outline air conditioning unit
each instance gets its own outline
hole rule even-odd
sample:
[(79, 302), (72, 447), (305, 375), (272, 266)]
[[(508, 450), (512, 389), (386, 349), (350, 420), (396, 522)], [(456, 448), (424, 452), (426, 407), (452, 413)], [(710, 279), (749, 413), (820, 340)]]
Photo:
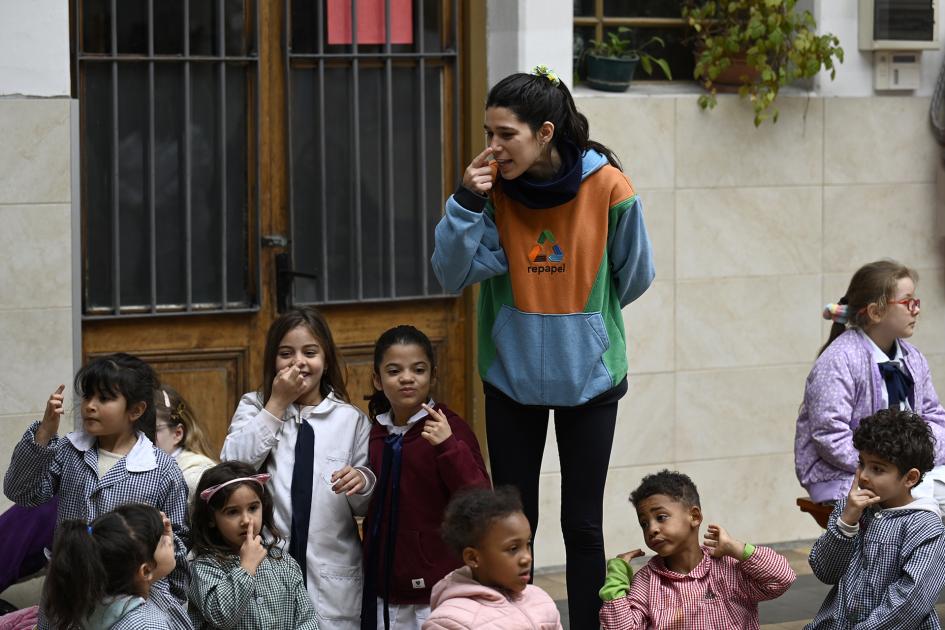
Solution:
[(888, 50), (904, 51), (911, 50), (935, 50), (939, 49), (938, 22), (938, 0), (859, 0), (858, 10), (859, 40), (859, 49), (865, 51)]

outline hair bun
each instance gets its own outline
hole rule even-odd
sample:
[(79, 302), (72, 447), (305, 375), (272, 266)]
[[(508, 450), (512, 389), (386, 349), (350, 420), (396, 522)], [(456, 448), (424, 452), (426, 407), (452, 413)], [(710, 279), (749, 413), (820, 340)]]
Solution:
[(848, 308), (846, 304), (834, 303), (825, 305), (822, 315), (825, 320), (829, 320), (841, 324), (846, 324), (848, 320)]

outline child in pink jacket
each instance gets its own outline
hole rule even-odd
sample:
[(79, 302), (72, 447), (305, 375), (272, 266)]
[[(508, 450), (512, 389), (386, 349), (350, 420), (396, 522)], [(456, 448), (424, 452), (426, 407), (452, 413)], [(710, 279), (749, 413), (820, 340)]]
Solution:
[(423, 630), (561, 630), (560, 615), (553, 600), (541, 589), (530, 584), (532, 563), (530, 547), (531, 533), (517, 490), (510, 486), (496, 489), (475, 489), (458, 495), (448, 504), (442, 529), (443, 539), (461, 555), (465, 566), (450, 573), (434, 586), (431, 601), (432, 613), (422, 626)]

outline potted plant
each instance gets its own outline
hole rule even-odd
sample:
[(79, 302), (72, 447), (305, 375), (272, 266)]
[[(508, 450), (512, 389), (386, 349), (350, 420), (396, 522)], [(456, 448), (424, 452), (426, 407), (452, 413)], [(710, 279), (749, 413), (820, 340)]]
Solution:
[(629, 35), (630, 29), (626, 27), (620, 27), (617, 32), (609, 31), (603, 41), (592, 40), (590, 46), (585, 52), (585, 80), (589, 87), (600, 90), (618, 92), (623, 92), (628, 88), (633, 78), (637, 65), (641, 66), (648, 75), (652, 75), (654, 64), (658, 66), (667, 78), (672, 79), (669, 66), (665, 59), (652, 56), (645, 51), (649, 47), (658, 43), (662, 48), (665, 44), (661, 38), (653, 37), (639, 47), (634, 47)]
[(796, 0), (688, 0), (683, 7), (683, 15), (692, 31), (695, 42), (696, 60), (694, 75), (707, 91), (698, 101), (700, 108), (714, 108), (718, 91), (735, 91), (752, 103), (756, 127), (768, 116), (776, 123), (779, 111), (772, 105), (780, 88), (798, 79), (813, 77), (823, 68), (829, 70), (831, 81), (835, 76), (835, 60), (842, 63), (844, 54), (837, 37), (829, 33), (818, 35), (814, 18), (809, 11), (795, 12)]

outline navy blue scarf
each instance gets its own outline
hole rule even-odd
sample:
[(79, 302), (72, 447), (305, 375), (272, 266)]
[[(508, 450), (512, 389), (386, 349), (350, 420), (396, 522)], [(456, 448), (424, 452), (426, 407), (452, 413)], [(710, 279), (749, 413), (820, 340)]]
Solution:
[[(399, 515), (399, 487), (401, 472), (404, 433), (396, 433), (385, 436), (381, 470), (375, 492), (376, 508), (373, 513), (373, 521), (370, 525), (371, 538), (365, 561), (365, 575), (362, 608), (362, 630), (377, 630), (377, 607), (376, 600), (378, 596), (376, 585), (378, 570), (382, 568), (383, 586), (380, 595), (384, 602), (384, 629), (390, 629), (389, 596)], [(381, 525), (384, 520), (385, 501), (390, 487), (390, 512), (387, 519), (386, 544), (382, 567), (380, 567), (379, 549), (381, 536)]]
[(913, 410), (915, 408), (914, 399), (914, 380), (898, 366), (897, 362), (890, 361), (877, 364), (884, 379), (888, 397), (889, 408), (899, 411), (902, 402), (907, 402)]
[(561, 161), (559, 169), (550, 180), (532, 180), (524, 174), (514, 179), (508, 180), (500, 177), (499, 181), (502, 191), (512, 199), (531, 209), (541, 209), (555, 207), (571, 201), (576, 195), (582, 181), (583, 167), (581, 152), (575, 143), (563, 139), (556, 145)]

